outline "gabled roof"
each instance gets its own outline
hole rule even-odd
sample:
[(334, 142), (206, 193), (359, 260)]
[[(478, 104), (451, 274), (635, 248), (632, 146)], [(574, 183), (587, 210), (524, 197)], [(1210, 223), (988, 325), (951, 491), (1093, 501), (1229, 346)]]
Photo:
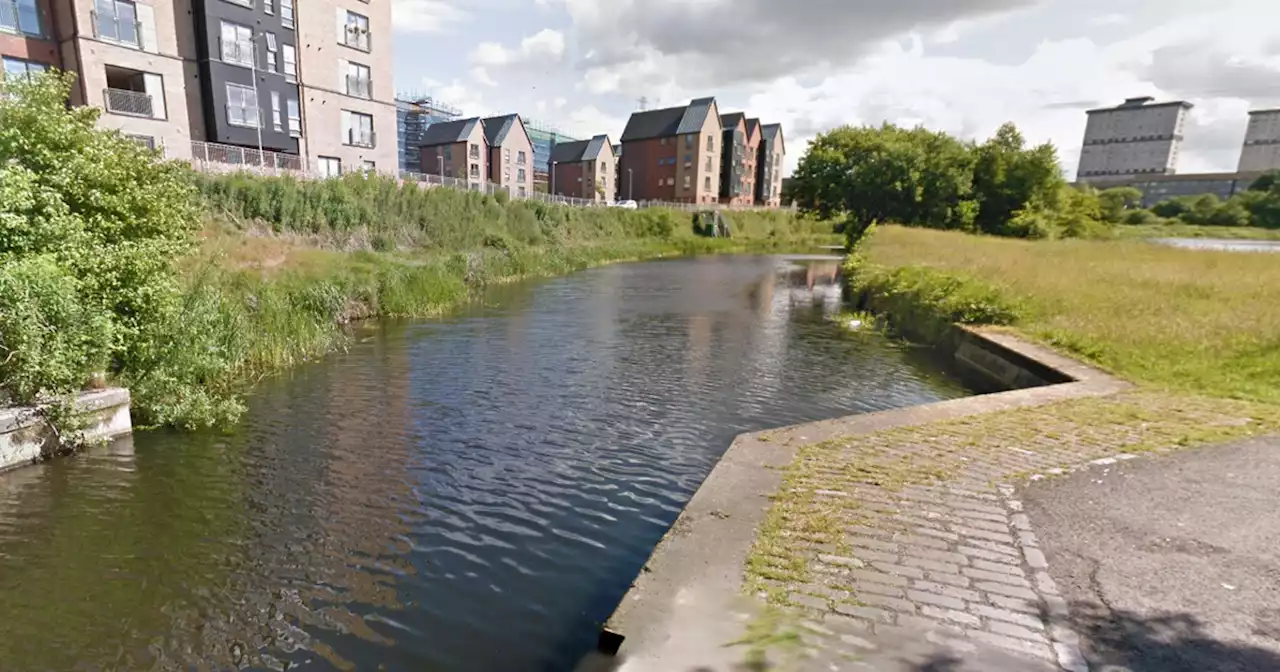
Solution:
[(446, 144), (450, 144), (467, 141), (473, 133), (476, 125), (481, 122), (479, 118), (471, 118), (454, 121), (435, 123), (428, 126), (421, 139), (419, 146), (425, 147)]
[(606, 147), (611, 147), (607, 135), (598, 135), (589, 140), (577, 141), (556, 144), (552, 151), (551, 158), (552, 163), (574, 163), (591, 160), (595, 160)]
[(693, 100), (689, 105), (634, 113), (630, 118), (621, 138), (621, 142), (626, 142), (694, 133), (700, 132), (712, 106), (716, 104), (713, 97)]
[(745, 123), (745, 113), (729, 113), (720, 115), (721, 124), (723, 128), (727, 129), (731, 127), (735, 127), (740, 123)]
[(755, 118), (748, 118), (746, 121), (746, 129), (749, 136), (758, 133), (760, 126), (760, 120)]
[(767, 140), (776, 140), (781, 134), (781, 124), (767, 124), (762, 127), (763, 137)]
[[(502, 144), (513, 129), (519, 126), (523, 129), (523, 123), (518, 114), (511, 114), (496, 117), (484, 118), (483, 123), (486, 139), (490, 146), (497, 147)], [(527, 130), (524, 134), (528, 137)]]

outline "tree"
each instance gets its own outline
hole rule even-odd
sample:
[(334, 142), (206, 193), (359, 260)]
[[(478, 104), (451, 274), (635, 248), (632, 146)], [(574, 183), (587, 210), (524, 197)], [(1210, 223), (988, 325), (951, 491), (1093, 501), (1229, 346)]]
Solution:
[(971, 199), (972, 155), (970, 146), (947, 135), (919, 128), (908, 130), (886, 124), (880, 127), (841, 127), (820, 135), (813, 141), (800, 162), (792, 182), (792, 194), (801, 210), (827, 218), (839, 217), (847, 220), (844, 227), (851, 239), (856, 240), (874, 222), (892, 222), (915, 226), (971, 229), (975, 208)]
[(998, 235), (1021, 235), (1017, 227), (1012, 226), (1015, 214), (1037, 204), (1044, 204), (1059, 198), (1060, 190), (1066, 184), (1057, 161), (1056, 151), (1050, 143), (1026, 150), (1024, 137), (1012, 123), (1006, 123), (999, 128), (995, 136), (976, 149), (973, 183), (973, 191), (978, 207), (976, 225), (981, 232)]
[(1143, 194), (1139, 189), (1132, 187), (1117, 187), (1101, 191), (1097, 195), (1099, 200), (1101, 215), (1107, 222), (1118, 223), (1125, 220), (1127, 211), (1137, 208), (1141, 205)]
[(1268, 192), (1272, 191), (1276, 184), (1280, 183), (1280, 170), (1273, 170), (1265, 173), (1257, 178), (1249, 187), (1249, 191)]

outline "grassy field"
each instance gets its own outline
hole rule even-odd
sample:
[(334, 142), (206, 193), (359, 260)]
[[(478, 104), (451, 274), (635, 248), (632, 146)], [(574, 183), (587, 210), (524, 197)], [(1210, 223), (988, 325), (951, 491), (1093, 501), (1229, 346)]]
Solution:
[[(894, 295), (896, 286), (911, 285), (916, 296), (935, 297), (957, 291), (971, 297), (947, 308), (954, 311), (971, 311), (976, 318), (962, 321), (1003, 323), (1030, 337), (1079, 356), (1126, 378), (1160, 389), (1280, 403), (1280, 258), (1275, 255), (1183, 250), (1134, 241), (1073, 241), (1035, 242), (974, 236), (934, 230), (882, 227), (866, 243), (864, 273), (883, 295)], [(997, 306), (988, 311), (986, 304), (994, 300)]]
[(1280, 240), (1280, 229), (1271, 229), (1256, 227), (1201, 226), (1174, 222), (1174, 223), (1130, 226), (1126, 225), (1118, 226), (1113, 229), (1115, 237), (1123, 239), (1144, 239), (1169, 237), (1186, 238), (1209, 238), (1243, 240)]

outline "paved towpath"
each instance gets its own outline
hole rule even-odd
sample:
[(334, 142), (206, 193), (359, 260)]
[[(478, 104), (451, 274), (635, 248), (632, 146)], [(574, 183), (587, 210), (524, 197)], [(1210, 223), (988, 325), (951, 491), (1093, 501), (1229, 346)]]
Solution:
[[(1161, 504), (1194, 507), (1177, 485), (1152, 474), (1146, 497), (1098, 491), (1092, 504), (1067, 505), (1080, 477), (1049, 478), (1060, 490), (1035, 490), (1035, 516), (1013, 484), (1039, 481), (1082, 466), (1126, 468), (1141, 455), (1159, 454), (1279, 427), (1273, 410), (1249, 404), (1131, 392), (1108, 397), (1076, 400), (831, 440), (801, 447), (764, 522), (748, 563), (748, 586), (795, 617), (795, 637), (773, 636), (766, 648), (769, 661), (788, 659), (803, 669), (940, 670), (1088, 670), (1083, 651), (1095, 646), (1082, 639), (1070, 602), (1089, 587), (1080, 567), (1066, 559), (1059, 571), (1056, 556), (1086, 555), (1091, 522), (1100, 512), (1133, 507), (1158, 518)], [(1278, 614), (1260, 608), (1253, 622), (1264, 634), (1280, 627)], [(1207, 491), (1199, 506), (1209, 506), (1226, 493)], [(1252, 513), (1265, 516), (1267, 504), (1251, 499)], [(1201, 514), (1196, 525), (1217, 525), (1216, 517)], [(1138, 591), (1139, 573), (1121, 590)], [(1126, 550), (1110, 560), (1116, 567), (1126, 563)], [(1272, 586), (1280, 583), (1270, 564)], [(1248, 544), (1231, 547), (1245, 554)]]

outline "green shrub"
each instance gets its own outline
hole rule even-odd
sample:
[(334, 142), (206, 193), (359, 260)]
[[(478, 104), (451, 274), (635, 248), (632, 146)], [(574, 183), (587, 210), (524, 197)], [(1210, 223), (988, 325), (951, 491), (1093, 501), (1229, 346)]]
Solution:
[(850, 289), (864, 307), (875, 313), (889, 315), (894, 327), (927, 342), (939, 342), (952, 324), (984, 325), (1007, 325), (1018, 321), (1022, 311), (1018, 302), (1010, 299), (1005, 290), (972, 277), (947, 273), (925, 266), (906, 266), (887, 268), (869, 264), (860, 256), (853, 256), (845, 267)]

